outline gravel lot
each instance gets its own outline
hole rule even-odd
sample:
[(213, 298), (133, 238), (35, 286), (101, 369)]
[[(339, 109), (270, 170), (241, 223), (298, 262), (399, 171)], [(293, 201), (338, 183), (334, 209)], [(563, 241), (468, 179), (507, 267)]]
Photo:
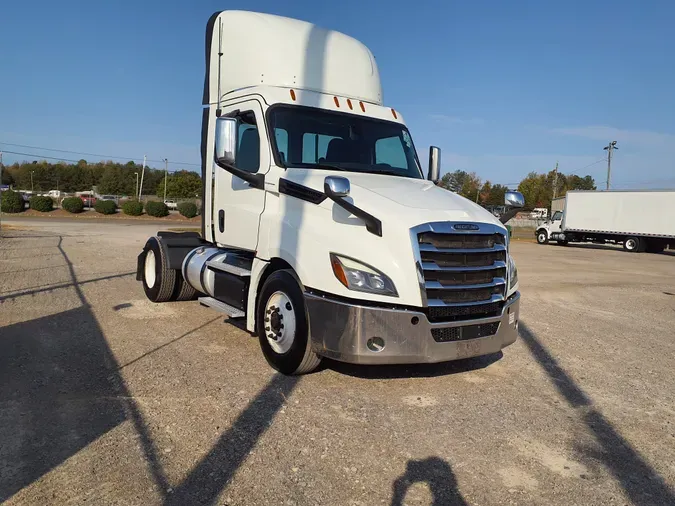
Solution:
[(355, 367), (328, 361), (318, 373), (293, 378), (276, 375), (263, 360), (257, 341), (236, 324), (193, 302), (153, 305), (145, 299), (141, 285), (134, 278), (136, 255), (158, 225), (20, 220), (18, 229), (4, 231), (0, 246), (0, 501), (9, 504), (222, 504), (273, 505), (626, 504), (649, 505), (675, 503), (675, 255), (636, 255), (605, 247), (561, 247), (514, 243), (522, 289), (521, 338), (500, 355), (434, 366), (396, 367)]

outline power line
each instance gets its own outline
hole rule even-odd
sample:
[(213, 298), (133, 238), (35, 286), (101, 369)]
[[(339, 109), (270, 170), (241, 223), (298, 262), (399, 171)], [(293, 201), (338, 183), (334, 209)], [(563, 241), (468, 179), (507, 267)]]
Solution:
[[(5, 145), (23, 148), (65, 153), (76, 154), (87, 156), (92, 156), (110, 159), (119, 159), (135, 161), (140, 161), (142, 158), (120, 156), (106, 155), (74, 151), (41, 147), (26, 145), (3, 142), (0, 142), (0, 144)], [(187, 165), (201, 167), (201, 164), (185, 162), (170, 162), (171, 164), (178, 165)], [(146, 160), (150, 162), (161, 163), (165, 161), (163, 160)], [(41, 155), (33, 155), (37, 157)], [(50, 157), (42, 157), (46, 159)], [(60, 158), (56, 158), (57, 160), (61, 160)]]
[[(80, 161), (78, 160), (70, 159), (55, 157), (51, 157), (33, 153), (13, 152), (15, 151), (2, 150), (3, 153), (7, 153), (16, 155), (34, 157), (32, 158), (44, 159), (77, 163)], [(181, 169), (172, 169), (168, 172), (175, 172)], [(159, 168), (155, 170), (160, 170)]]

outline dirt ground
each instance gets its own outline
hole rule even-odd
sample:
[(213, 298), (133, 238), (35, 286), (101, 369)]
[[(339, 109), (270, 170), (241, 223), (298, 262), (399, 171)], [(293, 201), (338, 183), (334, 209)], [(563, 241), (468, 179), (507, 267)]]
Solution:
[(5, 231), (0, 242), (0, 503), (15, 505), (74, 504), (380, 505), (604, 504), (675, 505), (675, 255), (630, 254), (608, 247), (539, 245), (513, 241), (522, 294), (520, 339), (498, 355), (435, 366), (357, 367), (326, 361), (320, 371), (300, 378), (275, 375), (260, 354), (257, 340), (233, 323), (194, 302), (153, 305), (145, 299), (141, 285), (134, 278), (136, 258), (144, 242), (159, 226), (140, 222), (95, 223), (86, 221), (20, 220), (19, 229)]

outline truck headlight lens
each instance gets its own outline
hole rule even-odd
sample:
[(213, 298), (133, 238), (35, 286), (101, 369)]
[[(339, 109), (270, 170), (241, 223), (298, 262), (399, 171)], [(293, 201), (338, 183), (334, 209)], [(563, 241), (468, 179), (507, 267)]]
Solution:
[(397, 297), (398, 295), (393, 283), (386, 275), (374, 268), (350, 258), (331, 253), (330, 258), (333, 271), (337, 279), (346, 287), (351, 290)]
[(509, 290), (516, 286), (518, 282), (518, 273), (517, 268), (515, 262), (509, 254), (509, 280), (508, 287), (509, 285)]

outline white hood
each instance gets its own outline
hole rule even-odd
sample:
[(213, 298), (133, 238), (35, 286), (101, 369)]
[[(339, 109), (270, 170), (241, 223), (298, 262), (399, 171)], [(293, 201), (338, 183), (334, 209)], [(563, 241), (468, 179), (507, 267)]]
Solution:
[[(289, 169), (285, 178), (323, 192), (323, 183), (326, 176), (340, 176), (349, 179), (351, 188), (350, 197), (354, 204), (385, 222), (393, 220), (410, 227), (423, 223), (437, 221), (461, 221), (491, 223), (504, 227), (490, 212), (467, 199), (433, 184), (426, 180), (384, 175), (319, 170)], [(324, 205), (332, 207), (332, 202), (326, 201)]]

